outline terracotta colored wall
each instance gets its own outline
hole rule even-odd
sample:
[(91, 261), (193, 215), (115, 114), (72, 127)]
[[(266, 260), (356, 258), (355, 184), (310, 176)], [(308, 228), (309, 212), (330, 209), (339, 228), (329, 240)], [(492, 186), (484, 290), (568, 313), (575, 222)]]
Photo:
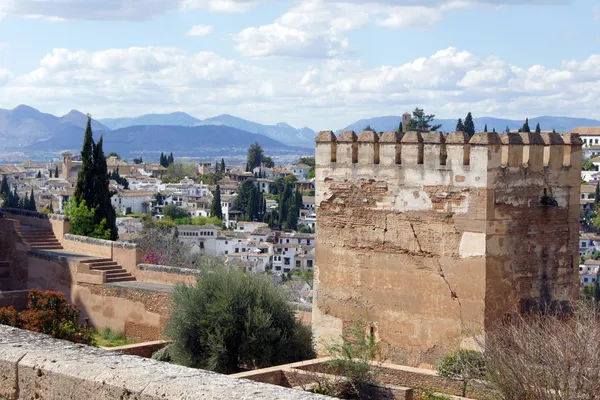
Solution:
[(196, 283), (196, 275), (194, 270), (189, 269), (165, 266), (142, 264), (138, 264), (134, 274), (137, 280), (152, 283), (170, 285), (174, 285), (178, 283), (183, 283), (188, 286)]

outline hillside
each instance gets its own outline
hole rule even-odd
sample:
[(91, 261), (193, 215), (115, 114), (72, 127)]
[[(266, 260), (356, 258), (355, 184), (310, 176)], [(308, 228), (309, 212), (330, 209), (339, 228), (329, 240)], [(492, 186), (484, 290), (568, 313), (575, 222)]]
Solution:
[[(226, 126), (207, 125), (192, 127), (170, 126), (134, 126), (115, 130), (103, 133), (104, 141), (104, 149), (106, 153), (114, 151), (125, 157), (144, 155), (157, 159), (160, 152), (172, 152), (181, 157), (201, 157), (219, 154), (228, 154), (232, 155), (245, 154), (249, 146), (256, 141), (260, 143), (266, 153), (275, 154), (299, 153), (304, 150), (285, 145), (263, 135), (254, 134)], [(55, 136), (31, 145), (32, 150), (59, 151), (68, 149), (79, 152), (84, 132), (79, 128), (70, 127), (65, 129)], [(94, 132), (94, 137), (98, 138), (101, 132)]]

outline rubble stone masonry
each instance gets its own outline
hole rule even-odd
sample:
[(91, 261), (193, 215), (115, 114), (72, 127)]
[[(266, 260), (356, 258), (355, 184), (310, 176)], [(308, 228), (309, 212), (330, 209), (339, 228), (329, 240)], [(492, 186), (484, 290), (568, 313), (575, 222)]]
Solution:
[(373, 132), (343, 132), (336, 137), (332, 131), (320, 132), (316, 140), (316, 200), (317, 212), (315, 290), (312, 325), (319, 345), (339, 338), (344, 328), (359, 320), (367, 324), (375, 335), (390, 345), (390, 360), (408, 365), (433, 364), (446, 354), (461, 348), (474, 348), (477, 337), (503, 318), (544, 305), (561, 306), (578, 296), (577, 274), (581, 156), (581, 142), (577, 135), (521, 133), (517, 134), (476, 133), (471, 139), (465, 133)]

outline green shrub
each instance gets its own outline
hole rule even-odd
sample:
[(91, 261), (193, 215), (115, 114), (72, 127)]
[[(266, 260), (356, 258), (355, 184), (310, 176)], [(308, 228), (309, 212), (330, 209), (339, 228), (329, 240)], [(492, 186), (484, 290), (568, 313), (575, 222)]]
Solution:
[(311, 329), (295, 319), (295, 314), (288, 302), (288, 296), (265, 277), (246, 274), (240, 271), (216, 267), (203, 272), (198, 278), (195, 286), (177, 285), (173, 297), (173, 311), (167, 327), (166, 333), (174, 342), (169, 351), (172, 360), (176, 363), (192, 367), (206, 369), (224, 373), (231, 373), (245, 369), (261, 368), (314, 358), (314, 354)]

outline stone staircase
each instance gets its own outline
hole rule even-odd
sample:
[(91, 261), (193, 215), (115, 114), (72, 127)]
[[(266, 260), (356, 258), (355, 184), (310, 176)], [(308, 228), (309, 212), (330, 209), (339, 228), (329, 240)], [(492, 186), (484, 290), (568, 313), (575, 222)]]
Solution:
[(97, 259), (83, 260), (79, 263), (87, 266), (91, 270), (104, 271), (105, 275), (104, 283), (110, 283), (130, 281), (134, 281), (137, 279), (128, 272), (120, 265), (116, 262), (111, 259), (107, 258), (103, 259), (99, 258)]
[(25, 225), (21, 225), (17, 230), (17, 233), (23, 243), (31, 250), (61, 250), (63, 247), (50, 229), (43, 229)]

